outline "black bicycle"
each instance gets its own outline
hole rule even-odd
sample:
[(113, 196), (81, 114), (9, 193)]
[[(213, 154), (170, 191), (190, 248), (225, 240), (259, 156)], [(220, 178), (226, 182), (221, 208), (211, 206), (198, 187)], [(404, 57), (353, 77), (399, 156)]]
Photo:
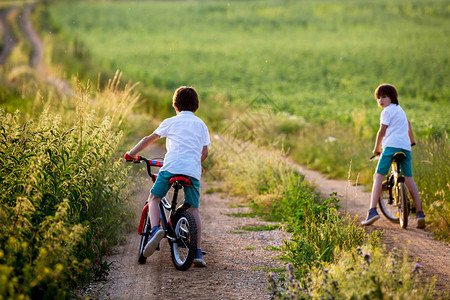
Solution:
[(405, 183), (404, 175), (401, 173), (400, 164), (406, 157), (405, 153), (401, 152), (396, 152), (392, 158), (392, 162), (391, 173), (387, 175), (386, 179), (383, 183), (382, 190), (379, 200), (380, 209), (384, 216), (390, 221), (394, 223), (400, 223), (401, 228), (406, 228), (408, 224), (408, 217), (411, 212), (415, 213), (415, 207), (412, 201)]
[[(172, 261), (176, 269), (184, 271), (189, 269), (195, 257), (197, 246), (197, 228), (194, 216), (188, 210), (190, 205), (185, 203), (177, 207), (177, 200), (180, 189), (191, 185), (190, 179), (182, 175), (178, 175), (171, 178), (169, 183), (174, 190), (172, 199), (170, 204), (166, 197), (161, 198), (160, 209), (161, 213), (160, 224), (170, 245)], [(147, 258), (143, 254), (144, 249), (149, 239), (151, 228), (150, 217), (148, 213), (149, 207), (148, 199), (142, 211), (138, 232), (141, 236), (139, 248), (138, 262), (145, 265)], [(156, 160), (150, 160), (142, 156), (138, 156), (139, 160), (134, 163), (140, 163), (145, 162), (147, 167), (147, 171), (153, 182), (156, 182), (157, 174), (152, 173), (151, 167), (155, 167), (159, 168), (163, 166), (163, 162)], [(125, 160), (129, 162), (134, 160), (127, 154), (125, 154)], [(159, 244), (157, 249), (159, 251)]]

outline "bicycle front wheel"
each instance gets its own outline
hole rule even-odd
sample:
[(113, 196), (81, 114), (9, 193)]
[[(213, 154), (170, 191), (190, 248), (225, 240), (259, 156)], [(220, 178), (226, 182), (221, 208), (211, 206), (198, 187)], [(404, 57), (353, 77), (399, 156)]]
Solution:
[(401, 228), (406, 228), (408, 224), (409, 208), (409, 202), (407, 197), (406, 188), (404, 182), (399, 182), (397, 187), (398, 191), (399, 207), (400, 220), (400, 224)]
[(171, 255), (173, 263), (176, 269), (184, 271), (189, 269), (195, 257), (196, 252), (197, 248), (197, 229), (194, 216), (190, 212), (186, 211), (180, 211), (182, 212), (177, 212), (173, 219), (172, 223), (174, 227), (174, 230), (176, 239), (170, 243), (171, 251)]
[(394, 206), (394, 201), (395, 200), (390, 197), (390, 191), (389, 189), (387, 190), (382, 190), (379, 200), (379, 206), (381, 211), (386, 218), (390, 221), (394, 223), (399, 223), (399, 217), (398, 206)]

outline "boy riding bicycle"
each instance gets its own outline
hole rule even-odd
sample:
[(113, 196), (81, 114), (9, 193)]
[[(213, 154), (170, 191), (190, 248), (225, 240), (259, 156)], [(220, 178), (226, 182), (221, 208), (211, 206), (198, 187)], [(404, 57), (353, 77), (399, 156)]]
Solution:
[(201, 245), (201, 222), (199, 208), (201, 165), (208, 155), (208, 147), (210, 144), (210, 139), (208, 129), (204, 122), (194, 114), (197, 110), (199, 106), (198, 95), (194, 88), (183, 86), (176, 90), (173, 96), (173, 107), (178, 115), (164, 120), (152, 134), (143, 138), (128, 154), (135, 160), (137, 160), (137, 154), (158, 139), (162, 137), (166, 137), (166, 144), (167, 152), (164, 159), (164, 164), (159, 173), (156, 181), (151, 191), (149, 198), (149, 214), (152, 228), (150, 237), (148, 242), (144, 249), (144, 256), (148, 257), (152, 255), (156, 249), (159, 243), (164, 237), (164, 232), (159, 226), (161, 213), (159, 206), (162, 197), (164, 197), (170, 188), (169, 182), (170, 178), (176, 175), (182, 175), (189, 178), (192, 184), (184, 189), (185, 198), (184, 202), (190, 204), (190, 210), (196, 220), (198, 238), (197, 239), (197, 251), (196, 256), (193, 262), (195, 266), (204, 267), (206, 264), (202, 256)]
[[(377, 134), (375, 145), (373, 152), (374, 155), (381, 155), (374, 177), (374, 181), (372, 189), (370, 208), (366, 220), (361, 223), (364, 225), (370, 225), (380, 218), (376, 209), (378, 200), (382, 190), (382, 181), (388, 173), (392, 162), (393, 155), (397, 152), (402, 152), (406, 154), (406, 158), (401, 164), (401, 168), (402, 172), (405, 177), (405, 183), (408, 188), (416, 206), (416, 211), (417, 228), (425, 228), (425, 216), (422, 210), (418, 189), (413, 178), (412, 170), (411, 155), (411, 146), (415, 145), (414, 138), (411, 125), (403, 109), (399, 106), (397, 89), (392, 85), (388, 84), (382, 84), (377, 87), (374, 94), (379, 106), (383, 109), (380, 119), (380, 127)], [(383, 153), (380, 149), (383, 148)]]

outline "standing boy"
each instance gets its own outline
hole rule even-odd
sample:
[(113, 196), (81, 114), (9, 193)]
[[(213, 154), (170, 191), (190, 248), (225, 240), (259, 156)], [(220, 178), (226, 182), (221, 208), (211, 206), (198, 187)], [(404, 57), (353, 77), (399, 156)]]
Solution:
[[(370, 225), (380, 218), (376, 209), (378, 200), (380, 196), (382, 188), (382, 182), (384, 178), (388, 173), (391, 165), (393, 155), (397, 152), (402, 152), (406, 154), (406, 158), (401, 164), (401, 168), (402, 172), (405, 177), (405, 183), (408, 188), (416, 206), (416, 211), (417, 228), (425, 228), (425, 216), (422, 210), (418, 189), (413, 178), (412, 170), (411, 155), (411, 146), (415, 145), (414, 138), (411, 125), (407, 118), (405, 113), (399, 105), (397, 89), (392, 85), (388, 84), (381, 84), (375, 91), (375, 98), (382, 109), (380, 120), (380, 127), (377, 134), (375, 145), (373, 151), (373, 155), (381, 155), (374, 177), (374, 181), (372, 190), (370, 208), (366, 220), (361, 223), (364, 225)], [(380, 149), (383, 148), (383, 153)]]
[(184, 189), (185, 198), (184, 202), (191, 205), (190, 209), (195, 219), (197, 226), (198, 237), (197, 242), (197, 252), (194, 261), (194, 266), (204, 267), (206, 264), (202, 257), (201, 244), (201, 222), (199, 210), (200, 182), (202, 169), (201, 164), (208, 155), (208, 147), (210, 144), (210, 139), (208, 129), (202, 120), (194, 115), (199, 106), (198, 95), (194, 88), (183, 86), (176, 90), (173, 96), (173, 107), (178, 115), (164, 120), (152, 134), (143, 138), (133, 149), (127, 153), (136, 161), (138, 153), (158, 139), (162, 137), (166, 137), (166, 144), (167, 152), (164, 159), (164, 164), (159, 173), (156, 181), (151, 191), (149, 198), (149, 214), (152, 228), (150, 237), (148, 242), (144, 249), (144, 256), (148, 257), (153, 254), (164, 235), (164, 231), (159, 227), (160, 217), (160, 210), (159, 205), (161, 198), (165, 196), (170, 187), (169, 182), (170, 178), (176, 175), (183, 175), (187, 177), (191, 180), (192, 184)]

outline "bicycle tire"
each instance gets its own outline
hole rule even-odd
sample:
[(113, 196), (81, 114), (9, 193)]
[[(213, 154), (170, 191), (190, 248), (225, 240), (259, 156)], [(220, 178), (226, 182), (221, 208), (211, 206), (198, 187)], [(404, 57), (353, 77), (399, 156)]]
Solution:
[(147, 216), (146, 220), (141, 236), (140, 244), (139, 248), (138, 261), (140, 264), (145, 264), (147, 259), (143, 254), (144, 249), (146, 244), (147, 244), (150, 234), (151, 227), (150, 218), (147, 214)]
[(174, 224), (174, 230), (176, 237), (175, 241), (171, 241), (170, 243), (172, 261), (176, 269), (184, 271), (188, 270), (192, 264), (193, 260), (194, 260), (197, 248), (197, 228), (194, 216), (190, 212), (186, 211), (180, 211), (182, 212), (177, 212), (173, 218), (172, 224)]
[(385, 190), (382, 190), (379, 200), (378, 199), (380, 209), (383, 215), (390, 221), (394, 223), (399, 223), (399, 218), (398, 207), (394, 205), (394, 200), (389, 198), (392, 193), (390, 193), (389, 189)]
[(399, 204), (400, 224), (401, 228), (402, 228), (406, 229), (408, 224), (409, 208), (409, 204), (408, 199), (406, 193), (406, 188), (404, 182), (399, 182), (398, 185), (398, 194)]

